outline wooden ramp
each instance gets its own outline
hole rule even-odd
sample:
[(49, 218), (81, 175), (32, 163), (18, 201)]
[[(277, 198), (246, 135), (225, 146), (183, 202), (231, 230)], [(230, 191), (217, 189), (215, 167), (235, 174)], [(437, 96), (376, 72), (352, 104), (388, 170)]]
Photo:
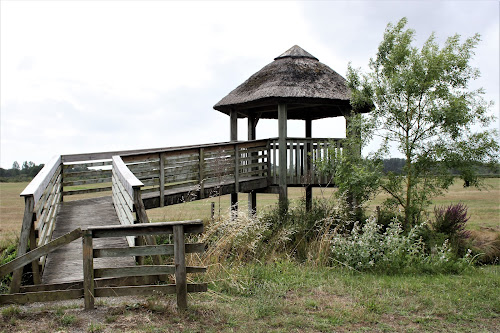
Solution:
[[(120, 225), (110, 196), (61, 203), (61, 207), (56, 219), (52, 240), (71, 231), (79, 227), (83, 229), (90, 227), (109, 225)], [(48, 256), (42, 278), (42, 283), (47, 284), (79, 281), (83, 280), (82, 252), (82, 243), (80, 238), (47, 255)], [(106, 267), (116, 267), (131, 266), (135, 265), (135, 261), (133, 257), (127, 257), (125, 258), (98, 258), (94, 259), (94, 264), (95, 268)], [(106, 247), (128, 247), (128, 243), (124, 237), (118, 238), (104, 238), (95, 240), (95, 248)]]

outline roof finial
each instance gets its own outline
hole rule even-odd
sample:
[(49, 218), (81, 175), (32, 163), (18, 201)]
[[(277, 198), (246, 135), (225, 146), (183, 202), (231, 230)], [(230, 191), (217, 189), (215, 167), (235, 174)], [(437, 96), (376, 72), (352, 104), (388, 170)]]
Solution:
[(309, 58), (314, 60), (319, 61), (318, 59), (297, 45), (295, 45), (282, 54), (274, 59), (275, 60), (285, 58)]

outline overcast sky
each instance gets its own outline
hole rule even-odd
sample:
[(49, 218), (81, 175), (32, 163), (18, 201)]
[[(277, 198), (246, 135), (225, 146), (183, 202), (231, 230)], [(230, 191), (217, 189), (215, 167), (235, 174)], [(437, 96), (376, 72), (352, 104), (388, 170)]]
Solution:
[[(213, 105), (245, 80), (292, 46), (297, 44), (345, 77), (348, 63), (366, 69), (370, 57), (374, 57), (387, 23), (396, 22), (404, 16), (408, 18), (408, 26), (416, 31), (417, 44), (421, 45), (434, 30), (440, 44), (457, 32), (465, 38), (480, 32), (482, 39), (473, 62), (483, 75), (472, 87), (485, 87), (486, 99), (496, 102), (490, 113), (499, 114), (499, 1), (317, 1), (292, 2), (284, 1), (213, 2), (133, 1), (0, 1), (1, 21), (0, 42), (0, 85), (1, 126), (0, 167), (10, 168), (14, 160), (46, 163), (53, 155), (142, 148), (150, 148), (229, 141), (229, 117), (213, 109)], [(313, 137), (343, 137), (345, 133), (343, 118), (313, 121)], [(257, 138), (278, 136), (276, 121), (259, 121), (257, 129)], [(289, 136), (304, 136), (304, 124), (293, 120), (289, 125)], [(239, 139), (244, 140), (247, 136), (245, 120), (239, 120)]]

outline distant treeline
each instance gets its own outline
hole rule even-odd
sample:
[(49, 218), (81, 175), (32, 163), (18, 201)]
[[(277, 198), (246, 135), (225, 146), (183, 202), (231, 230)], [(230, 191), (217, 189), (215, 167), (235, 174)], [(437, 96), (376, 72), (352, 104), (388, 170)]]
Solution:
[[(11, 169), (6, 169), (0, 168), (0, 182), (16, 182), (31, 181), (37, 174), (43, 168), (44, 164), (37, 165), (31, 161), (24, 161), (21, 167), (16, 160)], [(400, 158), (383, 159), (384, 173), (393, 172), (397, 174), (401, 173), (405, 164), (405, 159)], [(478, 174), (482, 176), (500, 176), (500, 165), (491, 166), (485, 165), (483, 166), (478, 166)], [(87, 167), (83, 167), (80, 171), (86, 171)], [(458, 171), (454, 173), (458, 174)]]
[[(384, 159), (383, 162), (384, 169), (384, 173), (393, 172), (397, 174), (401, 173), (405, 164), (405, 160), (401, 158), (391, 158), (389, 159)], [(497, 165), (488, 165), (483, 165), (477, 166), (476, 171), (478, 175), (483, 176), (500, 176), (500, 165), (496, 164)], [(459, 174), (458, 170), (451, 172), (458, 175)]]
[(37, 165), (31, 161), (24, 161), (21, 167), (16, 160), (13, 164), (11, 169), (6, 169), (0, 168), (0, 182), (18, 182), (29, 181), (35, 177), (42, 168), (43, 168), (44, 164)]

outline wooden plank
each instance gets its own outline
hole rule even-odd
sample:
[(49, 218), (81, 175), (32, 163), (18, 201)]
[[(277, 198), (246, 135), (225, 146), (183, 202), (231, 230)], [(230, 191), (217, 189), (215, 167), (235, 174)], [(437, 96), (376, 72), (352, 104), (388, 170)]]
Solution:
[[(26, 255), (29, 238), (30, 230), (34, 221), (34, 216), (33, 212), (35, 203), (33, 196), (25, 196), (25, 207), (23, 219), (19, 241), (17, 252), (17, 257), (22, 257), (25, 253)], [(14, 270), (10, 288), (10, 293), (18, 293), (21, 283), (22, 273), (22, 266)], [(24, 263), (25, 264), (29, 263), (32, 260), (29, 260)], [(7, 274), (0, 274), (1, 277)]]
[(86, 229), (83, 233), (82, 243), (83, 247), (82, 249), (83, 261), (83, 278), (84, 296), (84, 300), (85, 310), (90, 310), (94, 308), (95, 289), (94, 282), (93, 254), (93, 234), (91, 230)]
[(97, 278), (121, 277), (130, 276), (141, 276), (152, 275), (171, 274), (175, 274), (175, 266), (171, 265), (163, 265), (159, 266), (155, 265), (142, 265), (138, 266), (134, 266), (114, 268), (106, 268), (94, 269), (94, 276)]
[(139, 188), (145, 185), (137, 179), (133, 174), (127, 167), (119, 156), (113, 156), (113, 168), (116, 169), (116, 173), (117, 177), (131, 197), (135, 196), (134, 195), (134, 188)]
[(278, 110), (279, 142), (279, 184), (280, 190), (279, 201), (284, 202), (288, 199), (287, 186), (287, 127), (287, 105), (280, 102), (278, 106)]
[(62, 174), (60, 173), (60, 169), (58, 169), (44, 191), (39, 200), (35, 205), (35, 211), (37, 212), (37, 216), (39, 215), (42, 210), (46, 207), (49, 197), (60, 190), (62, 178)]
[(163, 153), (162, 153), (158, 156), (160, 156), (160, 171), (159, 169), (160, 174), (159, 179), (160, 177), (160, 185), (159, 183), (160, 191), (160, 207), (164, 207), (164, 201), (165, 181), (165, 157)]
[[(165, 294), (172, 294), (176, 293), (176, 285), (171, 284), (167, 285), (138, 286), (114, 287), (95, 288), (96, 297), (107, 297), (128, 296), (137, 295), (135, 296), (146, 295), (150, 295), (158, 293)], [(198, 284), (187, 284), (187, 292), (191, 293), (196, 292), (207, 292), (207, 283), (200, 283)]]
[(92, 230), (94, 238), (116, 237), (131, 236), (141, 236), (150, 233), (151, 235), (164, 233), (168, 234), (172, 234), (174, 225), (185, 225), (185, 233), (203, 233), (203, 225), (202, 221), (198, 219), (197, 220), (166, 222), (147, 223), (123, 226), (123, 225), (102, 226), (90, 227), (89, 230)]
[(57, 301), (64, 300), (77, 299), (83, 297), (83, 289), (72, 289), (68, 290), (44, 291), (23, 293), (9, 294), (4, 294), (0, 295), (0, 304), (23, 304), (37, 302)]
[[(147, 285), (156, 284), (158, 281), (157, 277), (153, 276), (128, 276), (130, 277), (111, 278), (95, 279), (94, 284), (95, 288), (101, 287), (120, 286)], [(83, 281), (75, 281), (71, 282), (57, 283), (49, 284), (45, 284), (26, 286), (21, 286), (21, 292), (25, 293), (27, 292), (50, 291), (60, 290), (79, 289), (83, 290)]]
[[(40, 284), (41, 282), (40, 274), (40, 270), (38, 258), (31, 262), (32, 267), (33, 279), (34, 284)], [(36, 244), (37, 244), (36, 240), (36, 236), (34, 223), (32, 223), (30, 231), (30, 241), (29, 239), (30, 245), (30, 251), (32, 251), (36, 249)], [(4, 276), (1, 273), (0, 274), (0, 276)]]
[(79, 228), (69, 233), (55, 239), (48, 243), (20, 256), (8, 263), (0, 266), (0, 276), (4, 276), (9, 273), (17, 269), (21, 268), (30, 262), (59, 248), (72, 241), (77, 239), (81, 237), (82, 233), (81, 229)]
[(187, 307), (187, 273), (185, 261), (185, 252), (184, 229), (184, 225), (174, 225), (173, 228), (174, 254), (175, 268), (176, 292), (177, 300), (177, 305), (180, 310), (185, 310)]
[[(159, 245), (137, 246), (130, 248), (108, 248), (94, 249), (94, 258), (113, 257), (145, 256), (150, 255), (174, 255), (174, 246), (171, 244), (166, 244), (164, 245)], [(196, 243), (194, 244), (185, 244), (185, 253), (202, 253), (205, 249), (205, 245), (202, 243)]]
[(68, 180), (72, 180), (75, 178), (102, 178), (111, 177), (112, 173), (112, 170), (102, 170), (98, 169), (96, 170), (83, 171), (73, 172), (68, 172), (64, 171), (63, 174), (65, 179)]
[[(94, 269), (94, 277), (97, 278), (125, 277), (130, 276), (149, 276), (153, 275), (174, 274), (176, 271), (176, 266), (172, 265), (140, 265), (138, 266), (133, 266), (113, 268), (104, 268)], [(194, 267), (190, 266), (185, 268), (187, 273), (206, 273), (206, 267)]]
[[(111, 228), (91, 227), (94, 232), (94, 238), (118, 237), (133, 236), (155, 235), (168, 234), (172, 234), (173, 225), (162, 225), (165, 223), (170, 223), (168, 222), (161, 223), (151, 223), (143, 224), (125, 225), (115, 226)], [(186, 225), (186, 233), (191, 233), (198, 234), (203, 232), (203, 225), (200, 221), (200, 224)]]
[[(85, 168), (89, 169), (90, 168), (103, 167), (107, 167), (112, 165), (111, 156), (109, 159), (105, 159), (101, 161), (92, 162), (87, 160), (76, 161), (72, 162), (68, 162), (64, 160), (64, 154), (62, 158), (63, 160), (63, 170), (70, 170), (75, 168), (80, 169)], [(73, 172), (71, 171), (66, 171), (70, 173)], [(79, 171), (72, 171), (74, 172), (78, 172)]]
[(106, 177), (108, 178), (100, 178), (88, 179), (73, 181), (65, 181), (63, 182), (63, 186), (77, 186), (81, 185), (92, 184), (107, 183), (111, 182), (111, 177)]
[(125, 204), (126, 205), (128, 210), (133, 211), (134, 208), (133, 203), (133, 199), (128, 193), (125, 189), (122, 184), (117, 178), (118, 177), (113, 177), (112, 182), (114, 188), (113, 189), (113, 195), (116, 195), (116, 199)]
[(105, 186), (107, 187), (93, 188), (94, 189), (75, 190), (63, 191), (63, 196), (72, 195), (85, 194), (101, 192), (109, 191), (113, 190), (111, 186)]
[(34, 205), (36, 205), (41, 196), (50, 182), (53, 176), (59, 168), (61, 164), (61, 156), (55, 156), (46, 164), (28, 185), (23, 191), (20, 195), (24, 197), (32, 196), (34, 199)]

